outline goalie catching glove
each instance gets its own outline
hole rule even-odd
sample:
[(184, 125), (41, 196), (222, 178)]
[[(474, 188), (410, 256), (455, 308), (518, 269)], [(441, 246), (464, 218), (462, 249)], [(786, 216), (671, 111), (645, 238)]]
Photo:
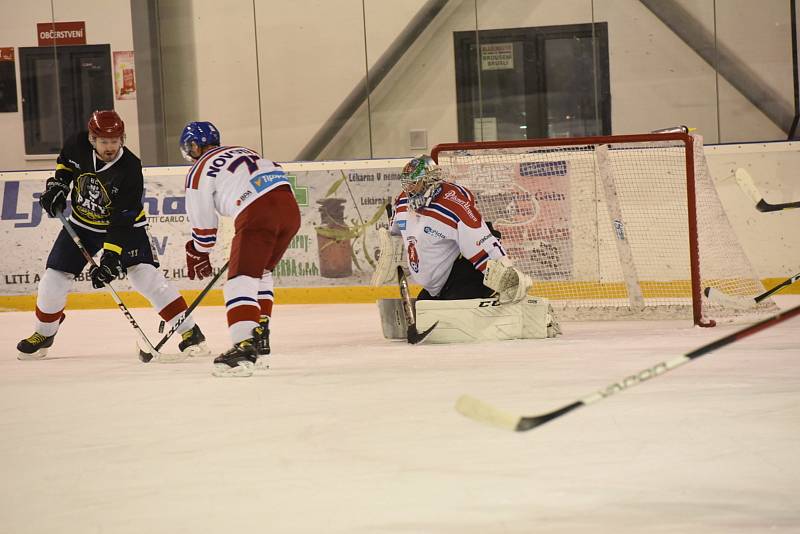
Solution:
[(498, 303), (503, 304), (514, 303), (523, 299), (527, 294), (528, 289), (532, 286), (533, 282), (525, 273), (514, 267), (512, 261), (506, 257), (498, 259), (489, 259), (484, 274), (484, 285), (498, 293)]
[(399, 236), (392, 236), (387, 229), (382, 227), (378, 231), (380, 252), (377, 264), (371, 280), (372, 286), (380, 286), (392, 281), (396, 281), (397, 272), (396, 267), (402, 263), (403, 241)]

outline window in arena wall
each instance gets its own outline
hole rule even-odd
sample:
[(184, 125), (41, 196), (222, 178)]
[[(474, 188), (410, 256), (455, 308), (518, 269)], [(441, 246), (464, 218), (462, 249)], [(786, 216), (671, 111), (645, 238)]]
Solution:
[(101, 45), (84, 45), (49, 47), (20, 47), (21, 88), (23, 99), (23, 120), (26, 154), (58, 154), (63, 144), (64, 139), (85, 128), (90, 115), (96, 109), (114, 109), (110, 54), (110, 45)]
[(597, 23), (508, 29), (454, 32), (459, 142), (611, 134), (611, 117), (607, 23)]

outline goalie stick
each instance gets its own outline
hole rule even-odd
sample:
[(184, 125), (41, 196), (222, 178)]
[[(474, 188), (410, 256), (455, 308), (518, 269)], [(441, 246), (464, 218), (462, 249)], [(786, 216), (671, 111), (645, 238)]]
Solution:
[(766, 202), (756, 187), (749, 172), (742, 168), (738, 168), (735, 173), (735, 177), (738, 184), (743, 191), (751, 197), (756, 204), (756, 209), (761, 212), (772, 212), (796, 208), (800, 208), (800, 201), (777, 204), (771, 204)]
[(476, 421), (507, 430), (516, 431), (528, 431), (581, 407), (589, 405), (630, 388), (643, 382), (657, 377), (715, 350), (782, 322), (800, 314), (800, 306), (796, 306), (757, 323), (748, 326), (733, 333), (673, 359), (661, 362), (625, 378), (572, 403), (550, 412), (533, 416), (521, 416), (508, 413), (469, 395), (460, 396), (456, 404), (456, 410), (467, 417)]
[[(186, 356), (180, 355), (163, 355), (154, 347), (136, 321), (115, 290), (110, 283), (105, 284), (109, 290), (113, 299), (131, 325), (136, 331), (145, 348), (139, 347), (140, 352), (143, 350), (150, 354), (150, 359), (156, 358), (163, 361), (178, 361)], [(62, 212), (57, 214), (65, 229), (68, 233), (84, 257), (90, 265), (97, 267), (96, 262), (83, 245), (79, 237), (71, 225)]]
[(703, 292), (707, 298), (725, 306), (746, 309), (751, 308), (755, 305), (781, 289), (794, 283), (800, 279), (800, 273), (798, 273), (763, 293), (753, 298), (734, 296), (729, 295), (721, 290), (711, 287), (706, 287)]
[(402, 266), (397, 265), (397, 269), (400, 292), (403, 303), (403, 308), (407, 326), (407, 341), (411, 344), (417, 344), (422, 342), (434, 329), (438, 324), (438, 320), (430, 327), (422, 332), (417, 331), (415, 320), (415, 313), (410, 298), (407, 281)]
[[(205, 297), (221, 276), (228, 268), (229, 261), (226, 262), (216, 275), (212, 278), (206, 286), (198, 295), (182, 315), (158, 343), (155, 348), (158, 352), (176, 331), (178, 327), (182, 324)], [(153, 359), (153, 354), (147, 352), (139, 348), (139, 358), (141, 362), (148, 363)], [(166, 359), (162, 359), (161, 362), (166, 362)]]

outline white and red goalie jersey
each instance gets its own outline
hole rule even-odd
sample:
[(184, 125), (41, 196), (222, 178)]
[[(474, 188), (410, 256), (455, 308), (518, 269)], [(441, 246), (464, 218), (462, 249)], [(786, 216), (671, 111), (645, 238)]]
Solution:
[(219, 223), (218, 214), (234, 218), (256, 199), (279, 186), (285, 184), (290, 185), (286, 174), (277, 163), (264, 159), (256, 152), (248, 148), (237, 146), (222, 146), (207, 152), (194, 163), (187, 175), (186, 182), (186, 210), (192, 225), (192, 237), (196, 250), (209, 253), (216, 243)]
[(390, 228), (390, 234), (402, 236), (406, 250), (411, 278), (434, 296), (438, 295), (450, 274), (453, 264), (460, 254), (470, 261), (478, 271), (484, 272), (488, 259), (498, 259), (506, 255), (501, 243), (491, 232), (476, 207), (474, 196), (465, 188), (449, 182), (442, 182), (436, 186), (428, 205), (416, 211), (410, 209), (406, 192), (401, 193), (394, 202), (394, 215)]

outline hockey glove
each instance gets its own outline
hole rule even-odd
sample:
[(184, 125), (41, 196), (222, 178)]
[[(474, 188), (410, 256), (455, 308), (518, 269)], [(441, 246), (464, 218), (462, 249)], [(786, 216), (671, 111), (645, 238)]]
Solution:
[(108, 283), (125, 274), (126, 270), (122, 265), (120, 255), (115, 252), (108, 250), (104, 250), (99, 265), (91, 268), (89, 272), (93, 287), (98, 289), (103, 287)]
[(55, 217), (66, 208), (67, 195), (69, 194), (70, 186), (52, 176), (46, 182), (46, 189), (40, 196), (39, 201), (42, 207), (50, 217)]
[(507, 256), (497, 260), (493, 259), (487, 262), (487, 266), (484, 272), (484, 285), (492, 289), (498, 293), (498, 302), (501, 304), (513, 303), (522, 300), (527, 294), (528, 289), (532, 284), (532, 280), (528, 276), (518, 269), (514, 267), (512, 262)]
[(204, 252), (197, 251), (193, 244), (193, 240), (189, 240), (186, 244), (186, 261), (189, 279), (194, 280), (196, 277), (201, 280), (205, 277), (210, 277), (212, 274), (212, 269), (209, 254)]

